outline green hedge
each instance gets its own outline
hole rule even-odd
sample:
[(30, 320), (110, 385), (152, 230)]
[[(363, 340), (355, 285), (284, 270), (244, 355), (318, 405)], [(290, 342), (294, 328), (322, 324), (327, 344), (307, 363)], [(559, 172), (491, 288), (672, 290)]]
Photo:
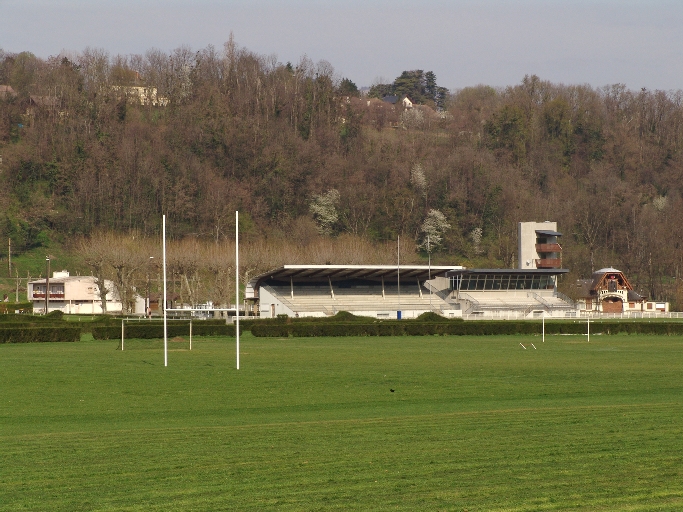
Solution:
[[(542, 330), (541, 322), (525, 321), (473, 321), (469, 322), (449, 320), (445, 322), (395, 321), (390, 320), (362, 323), (294, 322), (290, 323), (256, 322), (250, 327), (252, 334), (259, 337), (286, 337), (290, 336), (303, 337), (328, 336), (395, 336), (408, 335), (412, 336), (431, 335), (489, 335), (540, 334)], [(591, 334), (646, 334), (679, 335), (683, 334), (683, 323), (669, 322), (591, 322)], [(546, 322), (545, 328), (546, 334), (586, 334), (587, 328), (585, 321), (569, 321), (567, 322)]]
[(28, 325), (65, 324), (63, 318), (53, 315), (54, 311), (48, 315), (17, 314), (13, 313), (4, 314), (0, 314), (0, 326), (11, 324), (24, 324)]
[[(142, 323), (133, 322), (125, 325), (125, 338), (154, 339), (163, 338), (163, 323)], [(219, 323), (207, 323), (202, 321), (192, 323), (192, 332), (193, 336), (227, 336), (234, 337), (236, 332), (235, 325), (227, 325), (223, 322)], [(121, 325), (119, 320), (118, 325), (96, 326), (92, 326), (92, 332), (93, 338), (97, 340), (112, 339), (121, 339)], [(173, 322), (168, 324), (167, 329), (167, 335), (170, 337), (183, 336), (189, 336), (189, 322)], [(244, 329), (240, 328), (241, 334)]]
[[(154, 316), (151, 318), (127, 315), (118, 315), (104, 314), (102, 315), (96, 315), (92, 322), (97, 323), (111, 325), (120, 325), (121, 319), (131, 323), (150, 324), (163, 324), (163, 316)], [(222, 325), (226, 324), (226, 319), (222, 318), (192, 318), (193, 323), (203, 323), (213, 325)], [(182, 323), (189, 323), (190, 318), (177, 318), (169, 315), (168, 320), (169, 324), (177, 322)]]
[(0, 328), (0, 343), (26, 343), (49, 342), (74, 342), (80, 340), (81, 332), (80, 327), (64, 326), (51, 326), (29, 327), (25, 326), (9, 327), (2, 325)]
[(11, 312), (22, 311), (26, 313), (33, 313), (33, 302), (24, 302), (14, 303), (4, 302), (0, 302), (0, 314), (4, 314), (11, 311)]
[(0, 329), (8, 329), (37, 328), (57, 328), (70, 327), (74, 326), (80, 329), (80, 326), (77, 324), (68, 324), (61, 322), (23, 322), (15, 321), (13, 322), (6, 322), (0, 323)]

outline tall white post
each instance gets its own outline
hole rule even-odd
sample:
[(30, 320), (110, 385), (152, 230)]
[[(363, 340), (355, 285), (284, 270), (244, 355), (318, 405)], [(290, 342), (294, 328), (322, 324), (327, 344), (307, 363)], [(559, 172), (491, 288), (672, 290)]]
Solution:
[(587, 342), (590, 342), (590, 315), (587, 320)]
[(545, 338), (545, 310), (543, 311), (542, 328), (542, 341), (544, 344)]
[(431, 259), (430, 242), (430, 238), (428, 233), (427, 237), (428, 237), (427, 243), (428, 255), (428, 264), (429, 268), (428, 273), (428, 280), (430, 295), (430, 311), (432, 311), (432, 295), (431, 274)]
[(397, 289), (398, 305), (400, 309), (400, 235), (397, 235)]
[(165, 215), (164, 213), (162, 223), (163, 243), (162, 247), (163, 257), (163, 318), (164, 344), (164, 367), (168, 365), (167, 345), (168, 347), (167, 334), (167, 290), (166, 267), (166, 222)]
[(236, 281), (236, 352), (236, 369), (240, 370), (240, 350), (239, 345), (240, 341), (239, 322), (239, 212), (236, 210), (236, 250), (235, 259)]

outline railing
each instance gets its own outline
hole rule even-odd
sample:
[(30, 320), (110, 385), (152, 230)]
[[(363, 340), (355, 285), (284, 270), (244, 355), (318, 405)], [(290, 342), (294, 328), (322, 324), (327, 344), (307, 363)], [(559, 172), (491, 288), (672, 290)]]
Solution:
[(294, 312), (296, 312), (296, 310), (295, 306), (288, 301), (284, 296), (280, 294), (276, 291), (268, 286), (264, 285), (262, 285), (263, 288), (270, 292), (273, 296), (277, 297), (280, 301), (282, 303), (285, 305)]
[(438, 289), (427, 281), (424, 282), (424, 287), (429, 291), (444, 301), (448, 302), (451, 297), (454, 291), (449, 289), (443, 290)]
[(585, 318), (617, 319), (683, 319), (683, 312), (680, 312), (636, 311), (617, 313), (604, 313), (592, 311), (580, 311), (579, 313), (580, 317)]
[(474, 310), (482, 310), (481, 304), (475, 298), (468, 294), (463, 292), (459, 292), (459, 298), (468, 301), (470, 304), (466, 311), (463, 312), (464, 315), (469, 314)]
[(552, 244), (536, 244), (535, 248), (536, 248), (537, 253), (558, 253), (562, 251), (562, 247), (557, 242)]
[(561, 264), (561, 259), (557, 258), (547, 258), (545, 259), (536, 259), (535, 262), (537, 268), (560, 268), (562, 263)]
[(537, 301), (543, 306), (546, 311), (553, 309), (553, 305), (548, 302), (541, 296), (538, 294), (533, 292), (529, 292), (528, 294), (527, 292), (527, 297), (531, 297)]
[[(609, 313), (591, 312), (572, 310), (554, 310), (546, 314), (545, 319), (562, 319), (566, 318), (599, 320), (612, 319), (632, 320), (641, 319), (679, 319), (683, 320), (683, 312), (637, 312)], [(480, 311), (472, 313), (464, 313), (462, 317), (466, 320), (538, 320), (540, 317), (530, 317), (524, 311), (514, 310), (500, 311)]]
[(620, 289), (612, 291), (606, 290), (599, 290), (598, 296), (601, 299), (606, 296), (616, 296), (621, 297), (622, 301), (627, 302), (628, 293), (627, 290), (623, 289)]
[(574, 308), (576, 307), (576, 302), (572, 299), (566, 295), (560, 292), (556, 292), (556, 296), (567, 303)]
[[(55, 293), (51, 292), (49, 295), (50, 300), (51, 299), (64, 299), (65, 295), (62, 291), (62, 293)], [(34, 299), (44, 299), (45, 297), (45, 293), (37, 292), (33, 292), (32, 297)]]

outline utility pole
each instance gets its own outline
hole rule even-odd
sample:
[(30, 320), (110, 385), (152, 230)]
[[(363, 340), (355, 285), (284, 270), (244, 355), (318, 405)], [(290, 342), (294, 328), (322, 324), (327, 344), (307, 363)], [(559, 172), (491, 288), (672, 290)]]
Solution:
[(8, 277), (12, 278), (11, 271), (11, 238), (8, 238)]
[(49, 287), (50, 265), (50, 260), (49, 256), (46, 256), (46, 264), (47, 270), (46, 275), (46, 279), (45, 302), (45, 314), (47, 315), (49, 311)]
[(431, 272), (431, 258), (430, 237), (428, 233), (427, 238), (428, 261), (428, 279), (430, 294), (430, 311), (432, 311), (432, 295)]
[(400, 309), (400, 235), (397, 235), (397, 285), (398, 305)]

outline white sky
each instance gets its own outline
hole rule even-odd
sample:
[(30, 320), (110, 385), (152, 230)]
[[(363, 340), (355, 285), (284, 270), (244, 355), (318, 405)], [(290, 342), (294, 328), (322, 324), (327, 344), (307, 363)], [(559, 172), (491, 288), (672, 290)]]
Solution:
[(304, 53), (313, 60), (329, 60), (339, 75), (350, 78), (361, 88), (381, 77), (390, 82), (404, 70), (419, 69), (435, 71), (439, 85), (454, 89), (480, 84), (499, 86), (518, 84), (527, 73), (558, 83), (600, 86), (623, 82), (629, 89), (683, 89), (683, 0), (634, 1), (630, 0), (423, 0), (418, 2), (403, 0), (187, 0), (0, 0), (0, 47), (7, 52), (29, 51), (43, 58), (65, 51), (78, 53), (89, 46), (116, 54), (142, 53), (154, 47), (168, 52), (184, 44), (196, 50), (211, 44), (220, 49), (232, 30), (237, 44), (260, 54), (275, 54), (281, 62), (297, 62)]

